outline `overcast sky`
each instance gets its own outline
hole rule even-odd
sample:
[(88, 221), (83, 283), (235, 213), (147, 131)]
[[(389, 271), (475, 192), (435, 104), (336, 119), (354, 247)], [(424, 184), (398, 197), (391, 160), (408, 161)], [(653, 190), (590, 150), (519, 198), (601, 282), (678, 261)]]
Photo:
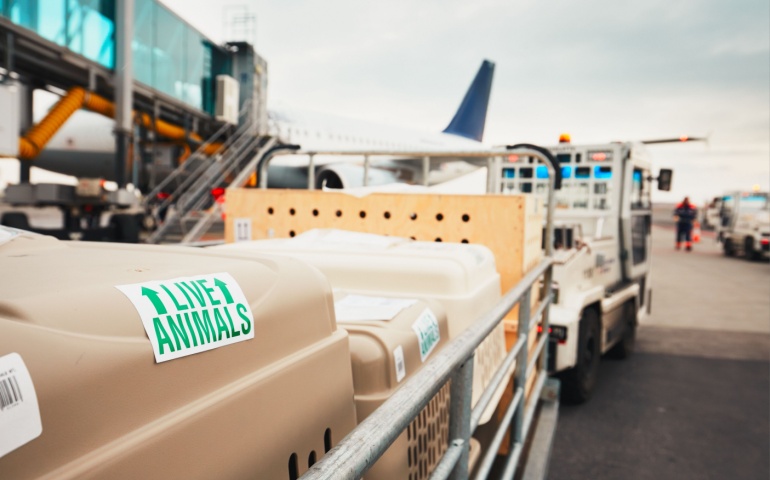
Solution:
[(766, 0), (653, 0), (637, 1), (597, 0), (569, 1), (451, 0), (411, 1), (294, 0), (250, 1), (163, 0), (171, 9), (215, 41), (234, 39), (223, 29), (226, 5), (246, 5), (256, 16), (256, 48), (269, 64), (269, 103), (434, 131), (446, 127), (483, 58), (497, 63), (484, 141), (491, 144), (522, 142), (553, 144), (561, 132), (571, 132), (574, 144), (711, 134), (709, 145), (693, 143), (650, 147), (654, 166), (675, 168), (673, 193), (655, 197), (659, 200), (675, 200), (688, 193), (699, 202), (730, 188), (747, 189), (756, 184), (767, 190), (770, 185), (770, 3)]
[[(497, 63), (484, 141), (491, 144), (519, 142), (554, 144), (560, 132), (570, 132), (575, 143), (599, 142), (710, 134), (710, 143), (649, 147), (654, 166), (675, 168), (673, 193), (657, 196), (657, 200), (674, 200), (690, 193), (698, 202), (729, 188), (749, 189), (756, 183), (767, 190), (770, 180), (770, 3), (766, 0), (715, 0), (575, 1), (558, 0), (540, 1), (456, 0), (367, 2), (339, 0), (286, 0), (278, 1), (229, 2), (224, 5), (246, 5), (257, 17), (256, 48), (269, 64), (269, 103), (337, 114), (425, 130), (442, 130), (451, 118), (482, 59), (487, 58)], [(202, 0), (164, 0), (172, 9), (215, 41), (225, 40), (223, 6)]]

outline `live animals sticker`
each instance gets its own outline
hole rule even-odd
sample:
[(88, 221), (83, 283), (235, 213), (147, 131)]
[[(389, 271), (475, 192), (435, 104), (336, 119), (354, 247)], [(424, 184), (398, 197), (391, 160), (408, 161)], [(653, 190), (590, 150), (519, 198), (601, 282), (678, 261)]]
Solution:
[(234, 278), (228, 273), (210, 274), (115, 286), (128, 297), (138, 312), (153, 347), (156, 363), (175, 359), (247, 340), (254, 338), (254, 318), (245, 295)]
[(423, 363), (428, 356), (440, 341), (440, 334), (439, 325), (436, 317), (430, 309), (426, 308), (411, 327), (416, 334), (419, 342), (421, 360)]
[(0, 458), (40, 436), (42, 432), (42, 423), (37, 398), (32, 380), (21, 356), (17, 353), (12, 353), (0, 357)]

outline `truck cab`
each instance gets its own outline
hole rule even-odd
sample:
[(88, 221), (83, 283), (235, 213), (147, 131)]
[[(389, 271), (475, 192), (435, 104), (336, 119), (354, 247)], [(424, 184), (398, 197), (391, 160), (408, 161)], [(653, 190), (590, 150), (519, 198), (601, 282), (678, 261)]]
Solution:
[[(641, 143), (612, 143), (581, 146), (565, 143), (549, 148), (558, 163), (562, 177), (561, 189), (557, 191), (554, 219), (554, 243), (556, 263), (554, 269), (555, 304), (550, 309), (551, 335), (549, 348), (549, 369), (561, 376), (566, 399), (578, 403), (588, 400), (595, 385), (600, 357), (607, 352), (623, 358), (632, 352), (637, 322), (650, 311), (651, 293), (650, 271), (652, 171), (646, 153)], [(512, 155), (499, 165), (499, 193), (527, 193), (545, 197), (548, 189), (548, 168), (525, 156)], [(670, 179), (670, 170), (665, 174)]]
[(745, 192), (738, 191), (725, 194), (722, 198), (718, 236), (722, 243), (725, 255), (730, 256), (741, 255), (750, 260), (770, 258), (770, 204), (768, 192)]

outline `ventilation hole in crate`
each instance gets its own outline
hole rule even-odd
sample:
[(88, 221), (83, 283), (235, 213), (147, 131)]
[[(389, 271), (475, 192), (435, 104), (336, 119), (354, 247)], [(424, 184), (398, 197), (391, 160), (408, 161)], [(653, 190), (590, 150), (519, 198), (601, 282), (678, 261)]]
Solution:
[(410, 215), (410, 219), (414, 221), (414, 219), (415, 221), (418, 217), (417, 213), (413, 213)]
[(314, 450), (310, 452), (308, 459), (308, 468), (312, 467), (316, 462), (317, 460), (316, 452)]
[(316, 217), (320, 214), (319, 213), (318, 209), (313, 209), (312, 211), (312, 215), (315, 217)]
[(329, 452), (331, 450), (332, 446), (332, 433), (330, 428), (325, 429), (324, 438), (324, 447), (325, 453)]
[(297, 211), (293, 208), (290, 208), (289, 211), (290, 215), (294, 216), (296, 212)]
[(383, 215), (385, 219), (390, 219), (391, 217), (391, 215), (389, 211), (385, 211)]
[(462, 217), (461, 216), (463, 222), (468, 222), (470, 220), (470, 216), (467, 214), (463, 214)]
[(469, 240), (467, 239), (463, 239), (462, 238), (461, 243), (466, 244), (470, 243), (469, 242)]
[(413, 240), (417, 240), (415, 236), (410, 236), (410, 239)]
[(366, 216), (366, 211), (362, 211), (364, 210), (360, 211), (359, 214), (360, 218), (364, 219)]
[(289, 232), (289, 236), (292, 237), (294, 237), (296, 234), (294, 230), (290, 230)]
[(341, 210), (337, 210), (335, 213), (335, 214), (337, 217), (341, 217), (342, 216), (342, 212)]
[(442, 221), (444, 217), (442, 213), (438, 213), (436, 216), (436, 220), (438, 221)]
[(441, 237), (437, 237), (435, 240), (435, 242), (442, 242), (442, 238)]
[(269, 215), (271, 215), (275, 212), (274, 211), (273, 207), (268, 207), (267, 211)]
[(292, 453), (289, 459), (288, 465), (289, 477), (290, 480), (295, 480), (299, 478), (298, 471), (298, 461), (296, 453)]

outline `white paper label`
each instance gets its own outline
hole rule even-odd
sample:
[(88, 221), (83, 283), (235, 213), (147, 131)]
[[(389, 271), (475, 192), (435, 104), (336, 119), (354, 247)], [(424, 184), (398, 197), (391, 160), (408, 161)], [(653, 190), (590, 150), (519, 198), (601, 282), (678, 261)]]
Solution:
[(432, 311), (428, 308), (426, 308), (411, 327), (415, 332), (419, 341), (421, 360), (424, 361), (440, 341), (440, 331), (437, 319)]
[(252, 224), (250, 218), (235, 218), (234, 221), (234, 242), (252, 241)]
[(228, 272), (117, 286), (129, 299), (137, 310), (153, 347), (155, 358), (158, 363), (198, 353), (254, 338), (254, 318), (245, 295), (233, 277)]
[(31, 441), (42, 434), (42, 426), (39, 408), (33, 382), (21, 356), (15, 352), (0, 357), (0, 458)]
[(0, 226), (0, 245), (7, 242), (11, 240), (23, 232), (19, 230), (4, 226)]
[(396, 375), (397, 382), (399, 382), (406, 376), (406, 372), (404, 356), (403, 348), (399, 345), (393, 352), (395, 365)]
[(390, 298), (359, 295), (349, 295), (335, 303), (335, 310), (337, 322), (371, 321), (388, 321), (393, 319), (404, 309), (416, 303), (417, 299)]

